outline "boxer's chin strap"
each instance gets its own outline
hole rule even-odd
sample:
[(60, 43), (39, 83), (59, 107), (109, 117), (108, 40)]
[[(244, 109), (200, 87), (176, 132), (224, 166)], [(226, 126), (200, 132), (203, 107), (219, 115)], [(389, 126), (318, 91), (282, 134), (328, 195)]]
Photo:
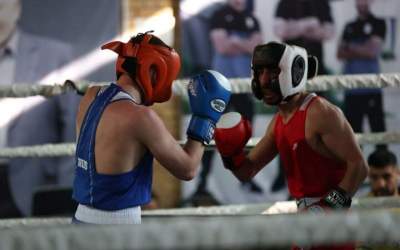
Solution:
[(246, 159), (246, 155), (244, 151), (242, 150), (241, 152), (232, 156), (221, 156), (224, 166), (227, 169), (234, 171), (240, 168), (245, 160)]

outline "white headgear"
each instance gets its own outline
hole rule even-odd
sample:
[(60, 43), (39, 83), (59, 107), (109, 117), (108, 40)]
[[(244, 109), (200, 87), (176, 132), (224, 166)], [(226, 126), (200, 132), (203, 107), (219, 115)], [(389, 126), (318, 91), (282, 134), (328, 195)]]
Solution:
[(253, 73), (252, 88), (253, 92), (258, 99), (262, 99), (263, 95), (258, 80), (259, 69), (265, 68), (279, 68), (280, 71), (278, 79), (272, 79), (269, 88), (282, 96), (282, 101), (291, 96), (304, 90), (305, 89), (306, 81), (316, 75), (318, 62), (315, 57), (307, 55), (307, 51), (303, 48), (297, 46), (284, 44), (285, 43), (271, 42), (266, 44), (256, 46), (253, 53), (252, 64)]
[(291, 45), (287, 45), (285, 49), (281, 59), (279, 63), (279, 67), (281, 71), (279, 75), (279, 83), (282, 95), (284, 100), (289, 96), (290, 96), (304, 90), (307, 78), (308, 62), (307, 53), (305, 49), (297, 46)]

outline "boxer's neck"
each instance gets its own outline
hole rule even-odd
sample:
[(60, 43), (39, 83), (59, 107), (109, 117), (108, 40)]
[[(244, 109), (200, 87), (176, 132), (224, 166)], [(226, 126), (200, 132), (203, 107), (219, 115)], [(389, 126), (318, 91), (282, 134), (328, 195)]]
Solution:
[(131, 96), (132, 96), (137, 103), (142, 103), (142, 99), (141, 90), (137, 82), (133, 80), (126, 74), (122, 74), (118, 80), (117, 83)]
[(283, 117), (291, 116), (298, 108), (302, 103), (307, 94), (304, 92), (300, 92), (291, 98), (290, 101), (278, 105), (279, 111)]

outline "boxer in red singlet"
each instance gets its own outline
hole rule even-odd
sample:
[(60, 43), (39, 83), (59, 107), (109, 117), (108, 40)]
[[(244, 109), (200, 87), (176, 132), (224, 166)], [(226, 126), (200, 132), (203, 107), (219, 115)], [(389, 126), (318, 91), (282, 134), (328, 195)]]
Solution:
[[(368, 169), (367, 164), (356, 141), (355, 136), (350, 126), (340, 109), (326, 100), (314, 94), (305, 91), (306, 80), (316, 75), (318, 62), (314, 57), (308, 56), (306, 50), (300, 47), (274, 42), (256, 46), (253, 53), (252, 64), (253, 75), (252, 84), (252, 89), (256, 98), (269, 105), (277, 105), (278, 111), (268, 126), (265, 133), (259, 142), (247, 155), (243, 149), (251, 135), (251, 125), (237, 113), (226, 113), (217, 125), (215, 136), (217, 147), (223, 159), (224, 166), (232, 171), (237, 178), (243, 181), (247, 181), (251, 179), (279, 154), (283, 164), (290, 194), (297, 202), (299, 211), (324, 211), (332, 209), (346, 209), (350, 207), (352, 197), (366, 177)], [(353, 245), (331, 247), (313, 247), (310, 249), (354, 249)], [(296, 246), (292, 249), (302, 249)]]

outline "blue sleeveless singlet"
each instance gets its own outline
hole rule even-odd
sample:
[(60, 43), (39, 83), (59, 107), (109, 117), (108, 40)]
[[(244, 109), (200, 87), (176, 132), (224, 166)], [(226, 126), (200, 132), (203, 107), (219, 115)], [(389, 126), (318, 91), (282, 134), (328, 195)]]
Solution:
[(98, 124), (103, 112), (109, 103), (121, 100), (133, 100), (133, 98), (126, 93), (116, 84), (113, 83), (108, 86), (101, 89), (87, 111), (84, 119), (82, 123), (76, 150), (75, 163), (76, 167), (75, 172), (75, 177), (73, 185), (73, 197), (78, 203), (102, 210), (118, 210), (141, 205), (150, 202), (151, 196), (153, 155), (148, 150), (135, 168), (130, 172), (114, 175), (101, 174), (97, 173), (95, 163), (95, 152), (94, 148), (95, 144), (96, 131)]

